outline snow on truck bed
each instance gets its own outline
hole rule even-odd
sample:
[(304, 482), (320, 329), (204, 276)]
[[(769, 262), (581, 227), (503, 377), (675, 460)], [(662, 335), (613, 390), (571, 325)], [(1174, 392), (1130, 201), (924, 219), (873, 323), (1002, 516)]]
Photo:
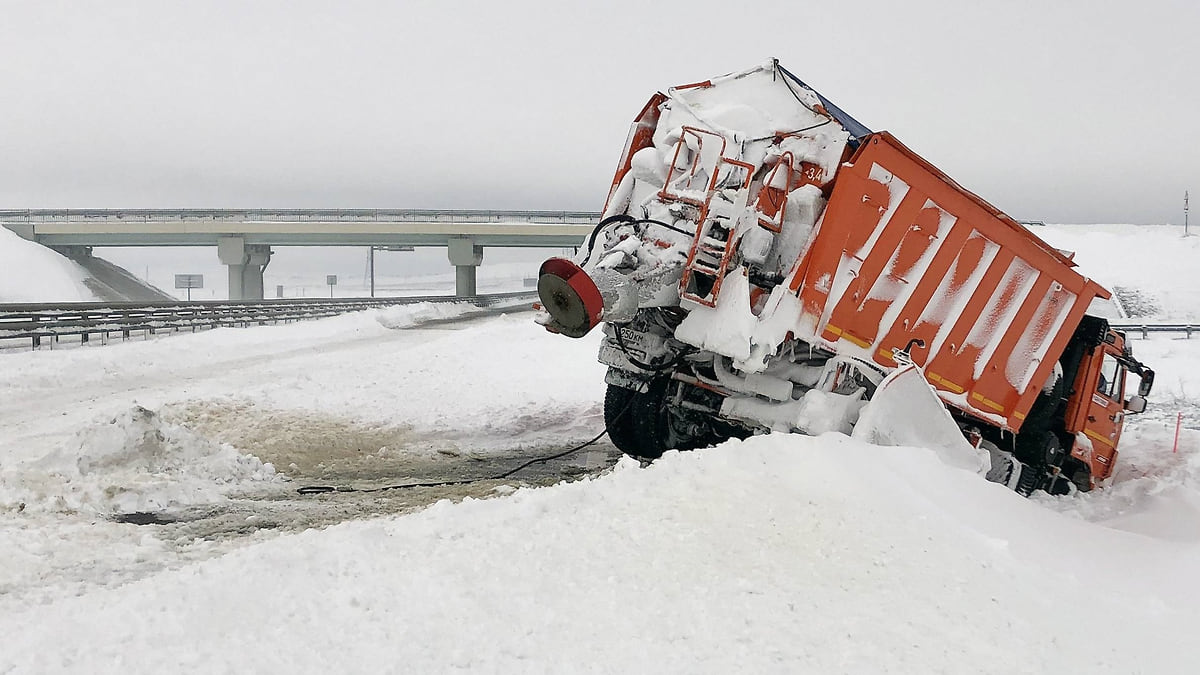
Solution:
[[(590, 480), (455, 504), (443, 502), (414, 515), (363, 520), (292, 534), (257, 533), (228, 543), (161, 539), (154, 528), (108, 522), (102, 516), (132, 494), (219, 504), (231, 490), (272, 490), (285, 470), (206, 436), (214, 421), (282, 435), (314, 420), (342, 420), (354, 430), (401, 422), (410, 433), (446, 436), (487, 453), (586, 439), (599, 429), (603, 386), (594, 337), (571, 341), (549, 336), (522, 314), (436, 330), (409, 328), (404, 316), (367, 313), (302, 324), (220, 331), (94, 348), (0, 355), (0, 505), (0, 635), (0, 672), (316, 671), (647, 672), (1193, 672), (1200, 648), (1191, 634), (1200, 614), (1200, 432), (1184, 429), (1178, 455), (1171, 452), (1177, 410), (1196, 427), (1200, 384), (1200, 341), (1163, 336), (1133, 342), (1137, 356), (1159, 371), (1151, 411), (1130, 423), (1113, 485), (1084, 496), (1025, 499), (917, 448), (879, 448), (833, 433), (813, 438), (778, 434), (691, 453), (671, 453), (645, 470), (628, 461)], [(1079, 245), (1084, 272), (1107, 284), (1103, 270), (1155, 290), (1183, 254), (1164, 249), (1157, 266), (1128, 269), (1117, 259), (1095, 271)], [(1118, 228), (1126, 258), (1150, 257), (1154, 246), (1190, 247), (1192, 241)], [(1044, 238), (1064, 249), (1092, 241), (1069, 227), (1046, 227)], [(121, 451), (148, 438), (167, 465), (140, 464), (145, 455)], [(209, 546), (211, 555), (181, 558), (179, 550)], [(1200, 307), (1162, 310), (1198, 317)]]

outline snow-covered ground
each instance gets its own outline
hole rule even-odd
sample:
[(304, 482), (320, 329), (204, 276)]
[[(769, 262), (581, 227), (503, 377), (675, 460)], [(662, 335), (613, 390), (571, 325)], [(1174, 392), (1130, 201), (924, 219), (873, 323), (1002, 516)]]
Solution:
[(1033, 232), (1058, 248), (1074, 252), (1081, 273), (1097, 280), (1114, 292), (1129, 316), (1136, 320), (1174, 322), (1200, 320), (1200, 236), (1196, 236), (1197, 228), (1192, 228), (1193, 236), (1183, 237), (1183, 227), (1162, 225), (1048, 225), (1031, 228)]
[[(671, 453), (646, 469), (628, 461), (583, 480), (546, 487), (492, 484), (480, 497), (319, 527), (270, 529), (250, 510), (239, 528), (211, 537), (174, 526), (114, 523), (113, 514), (279, 503), (305, 482), (395, 482), (415, 465), (553, 452), (589, 438), (602, 428), (603, 368), (594, 361), (598, 334), (577, 341), (543, 333), (524, 312), (449, 325), (421, 323), (434, 309), (413, 306), (299, 324), (233, 329), (77, 349), (0, 353), (0, 672), (453, 672), (1194, 672), (1200, 649), (1192, 634), (1200, 616), (1200, 432), (1186, 427), (1173, 454), (1176, 413), (1200, 423), (1200, 340), (1167, 335), (1134, 342), (1137, 356), (1159, 372), (1150, 411), (1129, 423), (1114, 484), (1084, 496), (1027, 499), (939, 461), (930, 449), (875, 447), (840, 435), (771, 435), (691, 453)], [(1195, 241), (1164, 228), (1049, 226), (1036, 232), (1057, 246), (1074, 250), (1087, 275), (1155, 297), (1155, 317), (1200, 318)], [(337, 495), (314, 495), (306, 509), (337, 508)]]
[(87, 275), (86, 271), (76, 263), (48, 248), (24, 239), (4, 227), (0, 227), (0, 303), (45, 302), (90, 302), (98, 299), (83, 283)]

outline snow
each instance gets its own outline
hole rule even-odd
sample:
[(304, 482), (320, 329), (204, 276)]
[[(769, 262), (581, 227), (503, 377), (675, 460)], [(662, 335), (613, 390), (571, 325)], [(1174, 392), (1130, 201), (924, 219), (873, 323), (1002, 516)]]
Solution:
[(981, 475), (985, 474), (990, 463), (986, 452), (979, 452), (968, 443), (954, 420), (918, 367), (908, 364), (898, 368), (883, 379), (870, 401), (862, 408), (851, 433), (852, 437), (875, 445), (922, 447), (935, 451), (942, 462), (949, 466), (963, 468)]
[(1048, 225), (1031, 227), (1032, 232), (1058, 248), (1072, 251), (1080, 273), (1097, 281), (1113, 291), (1129, 316), (1136, 321), (1195, 321), (1200, 314), (1200, 284), (1197, 277), (1197, 262), (1200, 258), (1200, 239), (1194, 229), (1192, 236), (1183, 237), (1183, 228), (1179, 226), (1157, 225), (1138, 226), (1124, 225)]
[(14, 476), (4, 475), (3, 484), (12, 485), (24, 510), (49, 510), (95, 514), (150, 512), (176, 507), (216, 502), (233, 489), (247, 489), (246, 483), (278, 480), (273, 467), (250, 455), (241, 454), (229, 444), (213, 442), (181, 426), (164, 423), (157, 413), (135, 405), (107, 421), (83, 428), (68, 442), (56, 448)]
[(689, 313), (675, 329), (675, 338), (702, 349), (743, 361), (749, 359), (751, 352), (751, 338), (754, 332), (756, 322), (750, 306), (750, 285), (744, 268), (738, 268), (724, 278), (723, 286), (713, 307), (693, 303)]
[(99, 299), (83, 285), (87, 275), (82, 267), (55, 251), (25, 239), (4, 227), (0, 227), (0, 303), (49, 302), (86, 302)]
[[(445, 452), (488, 458), (555, 451), (592, 437), (602, 427), (603, 367), (594, 361), (601, 331), (576, 341), (546, 333), (523, 312), (447, 324), (429, 307), (365, 312), (298, 324), (232, 329), (51, 351), (0, 352), (0, 635), (0, 672), (454, 672), (1036, 672), (1191, 673), (1200, 650), (1193, 636), (1200, 605), (1200, 340), (1163, 335), (1132, 342), (1137, 356), (1159, 372), (1148, 413), (1130, 418), (1112, 485), (1088, 494), (1025, 499), (919, 447), (878, 447), (834, 432), (815, 437), (774, 434), (689, 453), (670, 453), (646, 469), (628, 461), (580, 481), (535, 488), (514, 479), (485, 498), (440, 502), (424, 509), (295, 530), (257, 526), (252, 514), (223, 536), (115, 522), (106, 516), (168, 504), (219, 507), (244, 500), (267, 504), (341, 460), (389, 482), (405, 457), (436, 463)], [(1194, 241), (1166, 228), (1051, 226), (1035, 230), (1056, 246), (1077, 249), (1084, 274), (1155, 297), (1156, 316), (1197, 319)], [(1186, 417), (1178, 454), (1171, 453), (1177, 412)], [(0, 276), (0, 298), (11, 290)]]
[(978, 381), (1001, 343), (1010, 333), (1013, 322), (1040, 275), (1039, 271), (1020, 258), (1014, 258), (981, 312), (977, 321), (970, 331), (960, 352), (969, 347), (978, 348), (979, 352), (974, 365), (973, 380)]

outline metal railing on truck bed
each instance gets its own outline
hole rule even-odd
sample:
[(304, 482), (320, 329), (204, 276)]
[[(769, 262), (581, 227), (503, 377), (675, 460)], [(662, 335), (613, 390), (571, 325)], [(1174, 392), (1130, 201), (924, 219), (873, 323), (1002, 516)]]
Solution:
[(76, 337), (80, 343), (87, 343), (97, 336), (105, 344), (115, 336), (125, 340), (138, 333), (148, 336), (161, 332), (192, 331), (220, 327), (244, 327), (319, 318), (368, 309), (425, 302), (450, 303), (467, 303), (484, 308), (504, 303), (535, 299), (536, 294), (528, 291), (463, 297), (445, 295), (378, 298), (290, 299), (233, 302), (225, 301), (195, 301), (92, 303), (30, 303), (0, 304), (0, 347), (27, 344), (35, 349), (47, 344), (52, 348), (64, 337)]

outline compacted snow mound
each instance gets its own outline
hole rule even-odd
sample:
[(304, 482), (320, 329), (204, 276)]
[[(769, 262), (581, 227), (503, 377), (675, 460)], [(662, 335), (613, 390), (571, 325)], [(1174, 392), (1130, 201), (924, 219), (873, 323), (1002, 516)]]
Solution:
[(51, 249), (22, 238), (4, 227), (0, 227), (0, 303), (49, 302), (88, 302), (99, 300), (85, 285), (84, 280), (89, 276), (82, 267)]
[(390, 329), (404, 329), (416, 327), (429, 322), (449, 320), (490, 313), (499, 310), (507, 310), (528, 309), (531, 304), (531, 299), (518, 297), (500, 301), (486, 308), (467, 302), (424, 302), (394, 306), (379, 310), (375, 316), (380, 325)]
[(384, 328), (395, 329), (411, 328), (430, 321), (454, 319), (482, 311), (478, 306), (468, 303), (440, 303), (422, 302), (413, 304), (395, 306), (379, 310), (376, 319)]
[(0, 500), (20, 502), (22, 509), (94, 513), (104, 515), (154, 511), (223, 501), (231, 493), (252, 484), (280, 480), (273, 467), (226, 444), (219, 444), (196, 435), (184, 427), (164, 423), (157, 413), (137, 405), (115, 417), (82, 429), (69, 443), (0, 480)]
[(0, 631), (8, 637), (0, 664), (17, 672), (163, 672), (200, 666), (204, 671), (309, 672), (341, 667), (350, 653), (356, 672), (797, 672), (836, 673), (1186, 672), (1199, 653), (1190, 636), (1198, 616), (1196, 585), (1167, 583), (1198, 563), (1196, 552), (1058, 515), (982, 479), (945, 466), (927, 449), (874, 447), (834, 433), (815, 438), (775, 433), (696, 453), (669, 453), (646, 470), (627, 460), (606, 477), (539, 490), (518, 490), (507, 498), (436, 506), (407, 517), (362, 521), (290, 535), (125, 586), (0, 615)]

